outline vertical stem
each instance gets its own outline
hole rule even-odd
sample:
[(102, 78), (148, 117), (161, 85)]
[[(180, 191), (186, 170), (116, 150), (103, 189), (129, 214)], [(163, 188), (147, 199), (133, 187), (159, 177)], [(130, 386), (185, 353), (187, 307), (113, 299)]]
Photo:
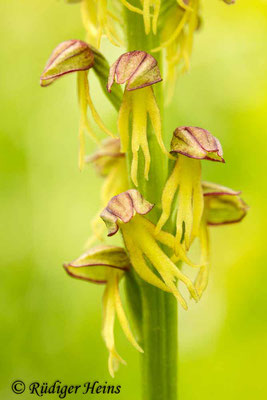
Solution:
[[(133, 272), (127, 278), (126, 290), (129, 298), (131, 286), (136, 288), (136, 283), (139, 285), (141, 300), (138, 320), (141, 321), (141, 339), (144, 350), (144, 355), (142, 355), (142, 370), (143, 400), (177, 400), (177, 353), (178, 349), (177, 336), (177, 300), (170, 294), (162, 291), (143, 281)], [(167, 159), (159, 147), (151, 127), (152, 126), (148, 126), (148, 135), (151, 158), (151, 169), (148, 183), (142, 176), (142, 182), (140, 182), (140, 188), (145, 198), (155, 204), (154, 210), (154, 214), (149, 214), (151, 221), (156, 223), (159, 216), (159, 209), (162, 191), (167, 177)], [(147, 36), (144, 31), (144, 25), (142, 16), (125, 9), (126, 16), (128, 51), (137, 50), (143, 50), (148, 52), (159, 44), (159, 36), (151, 33)], [(158, 105), (160, 107), (162, 119), (163, 117), (163, 106), (162, 83), (153, 86)], [(161, 54), (157, 53), (155, 56), (161, 69)], [(131, 5), (140, 6), (140, 1), (132, 0)]]

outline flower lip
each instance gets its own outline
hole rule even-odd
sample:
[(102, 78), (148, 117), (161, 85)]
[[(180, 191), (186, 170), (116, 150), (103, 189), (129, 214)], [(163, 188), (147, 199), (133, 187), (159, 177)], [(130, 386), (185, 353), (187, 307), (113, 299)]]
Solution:
[(171, 143), (171, 154), (176, 154), (178, 153), (190, 158), (205, 160), (215, 161), (225, 163), (225, 161), (223, 157), (223, 153), (221, 145), (218, 139), (205, 129), (197, 127), (187, 126), (182, 126), (175, 129)]
[(149, 86), (162, 81), (158, 64), (155, 58), (149, 54), (144, 51), (135, 50), (124, 54), (119, 57), (115, 63), (111, 66), (108, 80), (107, 89), (110, 93), (114, 81), (119, 84), (123, 84), (126, 83), (126, 90), (131, 91)]
[(113, 197), (109, 202), (106, 208), (102, 212), (100, 216), (106, 224), (108, 231), (108, 236), (112, 236), (118, 232), (119, 226), (119, 220), (123, 223), (128, 223), (134, 217), (135, 213), (142, 215), (144, 215), (150, 212), (154, 206), (154, 205), (145, 200), (141, 194), (135, 189), (131, 189), (118, 195)]
[(107, 273), (110, 268), (119, 270), (122, 273), (130, 269), (130, 262), (124, 249), (120, 247), (104, 245), (100, 245), (93, 248), (89, 250), (83, 254), (77, 259), (69, 263), (62, 264), (64, 268), (69, 275), (75, 278), (84, 280), (95, 283), (101, 284), (105, 284), (108, 280)]
[(55, 48), (50, 57), (40, 78), (40, 84), (44, 87), (50, 85), (55, 80), (61, 76), (70, 73), (80, 71), (84, 71), (89, 69), (93, 67), (94, 63), (94, 54), (92, 50), (88, 44), (80, 40), (69, 40), (61, 43)]

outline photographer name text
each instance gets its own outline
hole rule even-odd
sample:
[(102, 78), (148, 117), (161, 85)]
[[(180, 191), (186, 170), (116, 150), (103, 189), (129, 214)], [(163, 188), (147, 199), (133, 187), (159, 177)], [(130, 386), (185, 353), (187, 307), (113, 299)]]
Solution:
[(121, 385), (111, 385), (106, 382), (102, 383), (98, 381), (89, 381), (82, 384), (76, 385), (63, 384), (60, 380), (57, 380), (51, 385), (46, 382), (31, 382), (28, 386), (21, 380), (17, 380), (12, 383), (11, 388), (14, 394), (18, 394), (27, 393), (38, 397), (42, 397), (46, 395), (55, 394), (61, 399), (65, 398), (70, 394), (88, 395), (107, 394), (120, 394), (121, 390)]

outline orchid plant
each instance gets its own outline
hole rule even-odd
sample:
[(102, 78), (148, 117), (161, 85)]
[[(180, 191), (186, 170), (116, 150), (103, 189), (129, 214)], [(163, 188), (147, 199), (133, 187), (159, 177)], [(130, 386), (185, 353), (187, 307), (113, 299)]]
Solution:
[[(93, 165), (103, 178), (103, 184), (98, 215), (93, 219), (86, 252), (72, 262), (63, 265), (69, 276), (106, 287), (103, 296), (103, 338), (109, 353), (108, 369), (113, 377), (120, 363), (125, 363), (116, 350), (114, 335), (114, 324), (116, 315), (127, 339), (141, 354), (143, 366), (143, 399), (148, 400), (177, 400), (177, 316), (178, 302), (186, 310), (190, 299), (199, 301), (208, 283), (210, 267), (209, 227), (240, 222), (246, 214), (247, 208), (239, 192), (220, 185), (202, 181), (201, 164), (206, 160), (224, 163), (223, 152), (219, 139), (203, 127), (179, 126), (179, 120), (174, 121), (172, 140), (168, 143), (168, 132), (164, 132), (163, 125), (164, 104), (171, 101), (176, 81), (180, 74), (189, 69), (194, 35), (200, 28), (200, 0), (66, 0), (67, 3), (80, 3), (82, 20), (86, 31), (86, 41), (68, 40), (58, 45), (52, 53), (41, 76), (41, 86), (48, 86), (65, 74), (76, 73), (80, 114), (79, 136), (80, 140), (79, 165), (81, 170), (86, 165)], [(117, 121), (117, 132), (111, 132), (95, 107), (90, 92), (91, 69), (95, 73), (105, 94), (113, 106)], [(123, 48), (121, 56), (110, 66), (101, 51), (102, 37), (107, 37), (111, 44)], [(97, 147), (94, 155), (86, 156), (85, 131), (96, 143)], [(110, 137), (101, 142), (92, 127), (90, 118), (94, 120), (103, 133)], [(197, 241), (201, 244), (198, 260), (192, 261), (190, 247)], [(181, 269), (184, 263), (195, 271), (195, 281), (191, 280)], [(112, 245), (112, 236), (121, 233), (122, 247)], [(127, 301), (127, 307), (122, 301), (119, 288), (123, 280)], [(180, 283), (188, 290), (188, 299), (180, 292)], [(233, 4), (234, 0), (222, 0), (227, 4)]]

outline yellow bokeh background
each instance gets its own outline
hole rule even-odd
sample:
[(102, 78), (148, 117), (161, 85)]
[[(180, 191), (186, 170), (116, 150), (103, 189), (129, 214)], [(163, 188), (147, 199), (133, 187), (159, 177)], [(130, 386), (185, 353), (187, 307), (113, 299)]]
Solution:
[[(66, 384), (80, 384), (88, 381), (113, 382), (107, 371), (107, 353), (101, 338), (101, 297), (103, 288), (71, 279), (63, 272), (62, 263), (79, 256), (90, 233), (90, 219), (98, 210), (101, 181), (90, 167), (80, 173), (77, 165), (78, 143), (77, 135), (78, 117), (75, 76), (67, 76), (45, 90), (39, 87), (39, 76), (52, 49), (61, 41), (74, 38), (84, 39), (84, 31), (80, 20), (79, 5), (68, 5), (62, 0), (1, 0), (0, 5), (1, 60), (0, 67), (0, 138), (1, 146), (0, 169), (1, 271), (0, 312), (1, 366), (0, 399), (17, 399), (9, 387), (14, 379), (22, 379), (27, 384), (36, 381), (53, 383), (57, 378)], [(196, 305), (191, 300), (189, 311), (179, 310), (179, 391), (181, 400), (259, 400), (267, 398), (266, 379), (267, 347), (267, 273), (266, 260), (267, 144), (266, 120), (267, 110), (267, 2), (263, 0), (238, 0), (234, 6), (228, 6), (218, 0), (203, 0), (203, 28), (196, 36), (191, 71), (179, 80), (172, 105), (166, 109), (165, 130), (170, 133), (178, 125), (194, 125), (206, 128), (219, 138), (223, 146), (226, 165), (203, 162), (203, 178), (243, 191), (243, 197), (250, 207), (249, 214), (241, 224), (211, 229), (212, 249), (212, 267), (210, 284), (200, 303)], [(139, 356), (117, 328), (116, 333), (119, 351), (129, 364), (120, 368), (114, 382), (122, 386), (121, 394), (90, 396), (96, 398), (137, 400), (141, 398)], [(104, 120), (115, 129), (115, 113), (101, 92), (98, 84), (93, 77), (93, 95), (96, 106)], [(104, 40), (103, 51), (111, 63), (120, 52), (113, 50)], [(94, 146), (88, 141), (86, 150), (93, 151)]]

